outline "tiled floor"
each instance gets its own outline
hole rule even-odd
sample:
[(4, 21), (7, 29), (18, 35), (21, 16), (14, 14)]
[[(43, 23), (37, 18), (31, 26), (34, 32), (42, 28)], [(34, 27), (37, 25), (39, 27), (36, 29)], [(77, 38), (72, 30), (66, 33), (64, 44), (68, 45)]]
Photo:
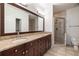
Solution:
[(67, 46), (65, 48), (65, 45), (59, 44), (55, 44), (53, 48), (52, 46), (51, 49), (47, 51), (45, 55), (43, 56), (78, 56), (78, 51), (75, 51), (73, 47)]

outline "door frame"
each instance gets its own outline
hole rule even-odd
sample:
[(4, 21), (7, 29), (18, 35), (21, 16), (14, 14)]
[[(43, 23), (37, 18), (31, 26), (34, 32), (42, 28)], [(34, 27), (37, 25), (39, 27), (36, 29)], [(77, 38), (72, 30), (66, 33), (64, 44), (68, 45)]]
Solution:
[[(56, 20), (55, 19), (64, 19), (64, 36), (66, 32), (66, 19), (63, 17), (54, 17), (54, 43), (55, 45), (55, 34), (56, 36), (55, 31), (55, 26), (56, 28), (55, 24)], [(65, 35), (64, 37), (64, 46), (65, 44)]]

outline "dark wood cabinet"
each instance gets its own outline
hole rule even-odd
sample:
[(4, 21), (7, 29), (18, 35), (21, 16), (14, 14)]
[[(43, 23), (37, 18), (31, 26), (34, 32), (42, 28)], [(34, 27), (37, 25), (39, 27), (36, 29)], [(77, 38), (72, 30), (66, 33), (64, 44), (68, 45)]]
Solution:
[(1, 52), (0, 55), (2, 55)]
[(0, 53), (1, 56), (40, 56), (44, 55), (45, 52), (50, 48), (51, 48), (51, 35), (48, 35), (37, 39), (23, 44), (12, 48), (10, 48), (1, 52)]
[(24, 47), (25, 49), (24, 44), (21, 45), (17, 46), (9, 49), (1, 52), (2, 55), (5, 56), (12, 56), (10, 55), (15, 56), (23, 55)]
[(25, 56), (32, 56), (33, 54), (33, 42), (32, 41), (25, 44)]
[(1, 55), (6, 56), (13, 55), (14, 51), (13, 53), (13, 48), (6, 50), (1, 52)]

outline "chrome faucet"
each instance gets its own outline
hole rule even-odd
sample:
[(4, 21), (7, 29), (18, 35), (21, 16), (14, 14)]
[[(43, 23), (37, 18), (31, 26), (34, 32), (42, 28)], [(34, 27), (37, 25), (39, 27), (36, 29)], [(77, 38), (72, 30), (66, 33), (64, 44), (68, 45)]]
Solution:
[(21, 32), (17, 31), (17, 39), (20, 39), (21, 38), (20, 33)]

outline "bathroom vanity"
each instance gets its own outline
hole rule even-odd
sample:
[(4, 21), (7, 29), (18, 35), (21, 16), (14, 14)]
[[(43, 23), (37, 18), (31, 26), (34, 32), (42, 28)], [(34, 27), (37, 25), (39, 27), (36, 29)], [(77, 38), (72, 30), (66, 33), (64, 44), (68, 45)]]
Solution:
[[(40, 32), (38, 33), (31, 33), (27, 35), (27, 34), (22, 36), (20, 39), (16, 39), (16, 38), (4, 40), (0, 41), (0, 55), (3, 56), (40, 56), (44, 55), (45, 52), (49, 50), (48, 49), (52, 48), (51, 47), (51, 33)], [(23, 38), (23, 36), (24, 36), (24, 37)]]
[[(13, 3), (5, 3), (7, 4), (2, 3), (1, 5), (0, 3), (1, 13), (2, 11), (1, 16), (1, 17), (4, 16), (2, 17), (6, 17), (5, 18), (1, 18), (1, 22), (0, 27), (1, 25), (0, 30), (0, 55), (3, 56), (39, 56), (44, 55), (45, 52), (50, 48), (51, 48), (51, 33), (49, 32), (44, 32), (45, 30), (45, 20), (44, 16), (37, 12), (38, 13), (36, 13), (32, 11), (17, 4)], [(5, 12), (3, 11), (4, 9), (5, 11)], [(8, 11), (9, 9), (10, 11), (10, 12)], [(5, 23), (5, 27), (4, 25)]]

